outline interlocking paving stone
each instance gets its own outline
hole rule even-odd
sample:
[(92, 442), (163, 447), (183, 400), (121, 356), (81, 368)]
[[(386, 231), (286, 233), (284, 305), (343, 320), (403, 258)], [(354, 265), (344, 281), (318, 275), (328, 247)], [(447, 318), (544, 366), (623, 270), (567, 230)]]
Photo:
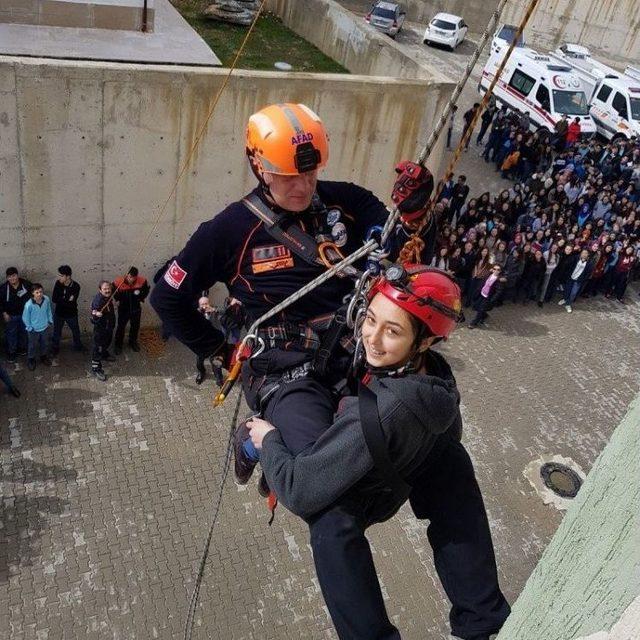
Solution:
[[(160, 359), (126, 351), (108, 368), (109, 382), (102, 384), (88, 375), (86, 361), (65, 347), (52, 368), (29, 372), (19, 363), (14, 374), (23, 395), (20, 400), (0, 395), (0, 472), (2, 503), (0, 559), (0, 639), (180, 638), (217, 487), (236, 391), (220, 410), (212, 408), (213, 382), (194, 385), (194, 357), (172, 340)], [(442, 349), (452, 363), (462, 394), (466, 441), (475, 463), (490, 516), (503, 587), (510, 601), (516, 598), (563, 515), (540, 501), (522, 473), (529, 462), (541, 455), (562, 454), (589, 470), (640, 384), (640, 306), (637, 291), (630, 290), (628, 306), (600, 299), (578, 303), (570, 315), (557, 306), (506, 306), (492, 312), (488, 328), (471, 331), (462, 326)], [(272, 527), (267, 526), (269, 515), (254, 486), (238, 487), (230, 480), (225, 488), (223, 505), (202, 584), (194, 638), (264, 639), (335, 638), (318, 586), (303, 523), (280, 507)], [(404, 507), (393, 520), (370, 529), (370, 538), (390, 614), (408, 640), (445, 637), (448, 606), (434, 572), (425, 527)]]

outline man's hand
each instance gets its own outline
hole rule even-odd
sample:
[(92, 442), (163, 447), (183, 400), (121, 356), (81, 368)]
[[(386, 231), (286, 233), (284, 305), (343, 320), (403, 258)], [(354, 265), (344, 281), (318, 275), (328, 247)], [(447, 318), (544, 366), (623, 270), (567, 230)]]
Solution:
[(253, 416), (246, 424), (246, 425), (250, 431), (250, 435), (252, 442), (257, 449), (261, 449), (264, 436), (269, 432), (275, 430), (275, 427), (270, 423), (262, 419)]
[(425, 214), (434, 185), (433, 176), (427, 168), (411, 161), (402, 161), (394, 168), (399, 175), (394, 185), (391, 198), (401, 214), (403, 222), (410, 223), (419, 219)]

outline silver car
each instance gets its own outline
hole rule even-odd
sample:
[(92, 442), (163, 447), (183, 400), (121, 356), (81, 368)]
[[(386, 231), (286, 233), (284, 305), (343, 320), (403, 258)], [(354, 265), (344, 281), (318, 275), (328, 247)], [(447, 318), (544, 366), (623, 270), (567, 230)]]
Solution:
[(372, 5), (369, 13), (365, 16), (365, 20), (374, 27), (390, 36), (394, 39), (401, 29), (404, 23), (406, 15), (406, 11), (402, 5), (392, 2), (380, 1)]

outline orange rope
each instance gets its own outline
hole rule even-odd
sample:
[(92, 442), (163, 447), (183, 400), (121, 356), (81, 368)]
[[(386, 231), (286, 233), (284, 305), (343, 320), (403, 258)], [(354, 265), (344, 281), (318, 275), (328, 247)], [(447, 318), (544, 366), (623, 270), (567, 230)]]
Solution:
[[(188, 168), (197, 148), (206, 132), (210, 120), (218, 104), (221, 97), (229, 82), (231, 76), (237, 65), (247, 43), (252, 33), (266, 3), (266, 0), (262, 0), (255, 16), (238, 50), (226, 76), (215, 97), (202, 125), (200, 127), (192, 145), (188, 152), (186, 157), (182, 164), (177, 177), (168, 195), (159, 210), (159, 212), (151, 229), (134, 259), (133, 265), (138, 260), (143, 253), (149, 241), (156, 230), (162, 218), (171, 199), (175, 194), (178, 186), (181, 180)], [(120, 283), (115, 289), (101, 310), (104, 311), (119, 289), (122, 283)]]
[(518, 40), (522, 34), (526, 25), (537, 5), (539, 0), (531, 0), (526, 12), (519, 25), (516, 33), (495, 75), (480, 103), (469, 126), (465, 131), (458, 144), (444, 174), (443, 179), (439, 181), (434, 195), (428, 204), (426, 212), (418, 227), (404, 245), (399, 256), (399, 263), (410, 262), (418, 263), (421, 259), (421, 253), (425, 245), (420, 235), (427, 225), (432, 221), (433, 209), (442, 191), (447, 176), (452, 175), (464, 147), (470, 138), (482, 112), (486, 107), (493, 93), (495, 86), (503, 71), (509, 58), (515, 47)]

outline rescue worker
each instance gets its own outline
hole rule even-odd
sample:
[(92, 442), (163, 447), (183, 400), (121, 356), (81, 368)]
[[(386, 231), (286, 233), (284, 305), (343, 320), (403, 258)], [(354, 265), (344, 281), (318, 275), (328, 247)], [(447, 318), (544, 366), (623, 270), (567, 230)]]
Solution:
[(149, 294), (150, 288), (146, 278), (140, 276), (137, 268), (133, 265), (125, 276), (116, 278), (113, 284), (115, 301), (118, 302), (117, 323), (115, 334), (115, 355), (121, 354), (126, 326), (130, 322), (129, 333), (129, 346), (135, 353), (140, 351), (138, 339), (141, 317), (141, 305)]
[[(417, 264), (406, 270), (394, 264), (386, 273), (395, 272), (394, 279), (380, 278), (371, 289), (369, 306), (362, 326), (362, 342), (367, 361), (358, 397), (345, 397), (334, 420), (313, 447), (295, 456), (288, 450), (276, 428), (267, 421), (253, 417), (248, 424), (254, 446), (261, 449), (261, 463), (268, 482), (284, 505), (309, 523), (311, 545), (321, 588), (340, 639), (401, 637), (388, 619), (365, 531), (369, 525), (390, 519), (410, 496), (414, 510), (431, 520), (428, 533), (444, 588), (452, 602), (466, 604), (452, 611), (453, 633), (478, 640), (498, 631), (510, 610), (499, 588), (488, 522), (470, 458), (460, 441), (462, 426), (456, 382), (447, 361), (430, 347), (453, 332), (461, 307), (460, 289), (447, 273)], [(475, 581), (460, 582), (442, 568), (471, 562), (477, 572)], [(491, 602), (493, 619), (473, 608), (481, 600), (486, 607)], [(475, 510), (458, 511), (459, 491), (463, 501), (475, 505)], [(412, 486), (431, 486), (429, 494), (413, 495)], [(367, 401), (373, 404), (373, 414), (363, 405)], [(377, 428), (381, 428), (381, 439), (375, 440)]]
[[(370, 233), (385, 223), (388, 213), (385, 205), (366, 189), (346, 182), (318, 181), (318, 171), (327, 164), (329, 147), (326, 131), (318, 115), (302, 104), (279, 104), (266, 107), (248, 119), (246, 152), (259, 184), (246, 198), (227, 207), (210, 221), (202, 223), (176, 258), (170, 263), (151, 294), (151, 302), (169, 331), (198, 356), (209, 357), (224, 346), (224, 336), (206, 320), (193, 303), (201, 292), (222, 281), (231, 295), (244, 306), (248, 325), (326, 270), (337, 250), (346, 255), (359, 248)], [(258, 332), (266, 349), (246, 362), (242, 370), (244, 394), (250, 407), (277, 426), (284, 443), (294, 456), (313, 444), (333, 419), (336, 403), (331, 386), (344, 377), (352, 356), (338, 347), (341, 325), (339, 311), (346, 296), (353, 292), (353, 281), (347, 277), (334, 277), (291, 305)], [(422, 217), (434, 183), (427, 169), (405, 161), (396, 168), (399, 174), (392, 197), (402, 213), (402, 222), (395, 226), (384, 249), (393, 259), (410, 236), (415, 223)], [(482, 571), (474, 572), (493, 552), (479, 539), (478, 562), (462, 565), (445, 559), (441, 568), (461, 583), (484, 586), (487, 578)], [(474, 637), (463, 629), (469, 607), (493, 623), (493, 602), (489, 606), (483, 595), (479, 602), (455, 602), (453, 617), (463, 639)], [(433, 218), (424, 228), (422, 262), (429, 262), (434, 255), (436, 222)], [(478, 504), (466, 503), (463, 496), (459, 496), (456, 523), (474, 518)], [(416, 503), (430, 499), (430, 486), (415, 486)], [(236, 464), (236, 475), (254, 471)], [(418, 517), (427, 518), (425, 509), (417, 512)], [(354, 564), (350, 570), (357, 573), (361, 568)]]
[(98, 284), (98, 291), (91, 302), (91, 321), (94, 327), (93, 346), (91, 364), (91, 371), (94, 376), (103, 382), (107, 379), (102, 366), (102, 361), (114, 362), (115, 358), (111, 356), (108, 350), (112, 340), (115, 323), (115, 316), (114, 303), (112, 297), (112, 286), (109, 281), (103, 280)]

